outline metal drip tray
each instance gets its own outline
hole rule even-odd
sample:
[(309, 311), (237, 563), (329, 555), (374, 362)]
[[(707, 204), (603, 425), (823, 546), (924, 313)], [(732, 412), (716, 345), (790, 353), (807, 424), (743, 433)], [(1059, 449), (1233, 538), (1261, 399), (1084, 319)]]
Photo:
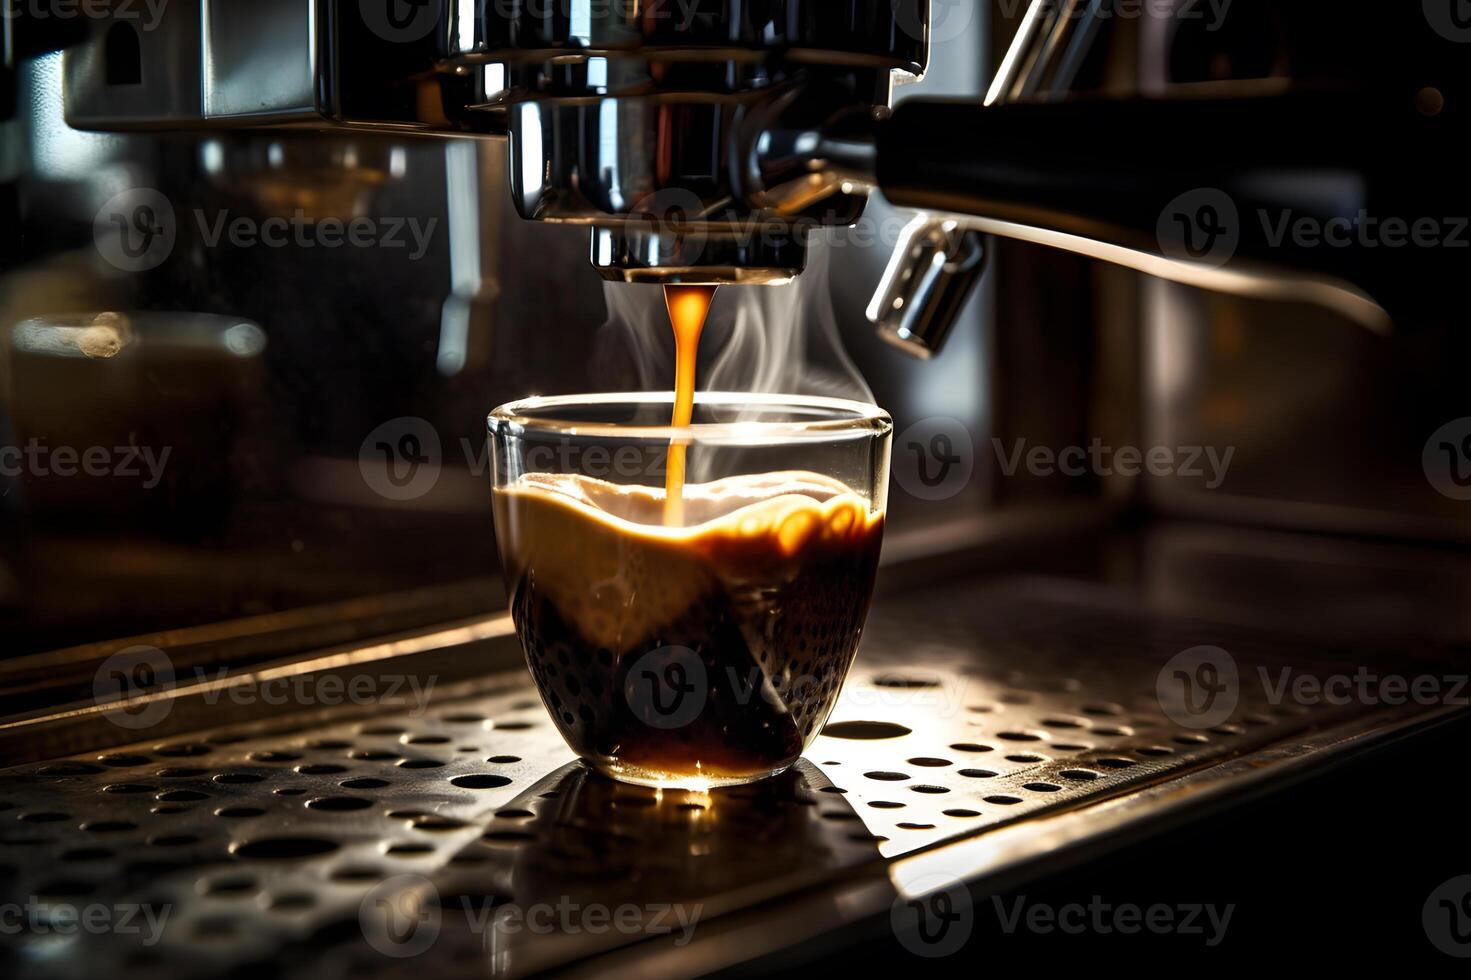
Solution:
[[(433, 698), (424, 709), (312, 722), (241, 724), (6, 770), (0, 788), (0, 880), (6, 900), (41, 909), (40, 927), (0, 938), (0, 969), (12, 976), (203, 975), (262, 965), (284, 975), (361, 977), (427, 968), (440, 975), (518, 975), (556, 967), (639, 973), (678, 949), (683, 972), (719, 967), (882, 910), (928, 872), (972, 880), (1044, 861), (1055, 851), (1146, 822), (1166, 809), (1203, 800), (1428, 718), (1426, 709), (1274, 705), (1256, 681), (1258, 666), (1289, 664), (1302, 674), (1332, 671), (1330, 656), (1221, 628), (1120, 614), (1085, 596), (1036, 589), (956, 590), (880, 604), (835, 716), (796, 769), (765, 784), (708, 792), (648, 790), (609, 782), (575, 763), (522, 671), (503, 673)], [(1241, 678), (1231, 716), (1206, 728), (1173, 720), (1157, 694), (1161, 668), (1182, 650), (1204, 644), (1227, 647)], [(100, 905), (137, 928), (60, 931), (45, 915)], [(758, 937), (740, 926), (752, 916), (765, 917)], [(802, 917), (778, 912), (793, 903), (808, 903)]]

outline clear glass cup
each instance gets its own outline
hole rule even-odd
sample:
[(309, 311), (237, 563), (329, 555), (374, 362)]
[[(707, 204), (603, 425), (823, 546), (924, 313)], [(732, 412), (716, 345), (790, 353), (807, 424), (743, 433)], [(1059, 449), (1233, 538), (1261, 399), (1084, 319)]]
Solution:
[[(591, 765), (614, 778), (647, 785), (701, 788), (747, 782), (780, 773), (796, 761), (827, 719), (854, 657), (869, 606), (885, 522), (892, 422), (876, 406), (831, 398), (704, 393), (697, 397), (693, 425), (671, 428), (672, 393), (535, 398), (503, 406), (490, 415), (497, 537), (515, 626), (545, 704), (568, 744)], [(684, 486), (671, 485), (671, 472), (683, 469)]]

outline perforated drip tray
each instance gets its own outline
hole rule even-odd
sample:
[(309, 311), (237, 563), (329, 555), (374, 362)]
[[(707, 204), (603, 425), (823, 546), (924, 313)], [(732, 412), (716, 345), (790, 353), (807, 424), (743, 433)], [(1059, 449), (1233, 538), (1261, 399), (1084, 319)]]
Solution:
[[(437, 976), (515, 975), (578, 964), (602, 970), (680, 949), (681, 964), (715, 968), (793, 938), (776, 927), (731, 942), (727, 923), (754, 915), (774, 922), (784, 903), (861, 890), (851, 902), (823, 901), (811, 929), (872, 914), (893, 897), (905, 862), (926, 861), (962, 878), (982, 878), (1006, 863), (1041, 863), (1059, 845), (1138, 823), (1205, 777), (1213, 790), (1418, 722), (1422, 710), (1272, 704), (1255, 679), (1257, 664), (1320, 674), (1334, 669), (1323, 653), (1214, 627), (1120, 614), (1088, 598), (1036, 589), (957, 589), (880, 604), (838, 709), (802, 764), (769, 783), (707, 793), (649, 790), (608, 782), (575, 763), (524, 674), (504, 674), (413, 711), (287, 728), (240, 725), (7, 770), (0, 785), (0, 895), (35, 913), (27, 930), (0, 937), (0, 973), (19, 976), (194, 976), (250, 969), (317, 978), (432, 972)], [(1227, 647), (1242, 676), (1236, 710), (1208, 729), (1173, 722), (1156, 693), (1160, 670), (1176, 652), (1205, 643)], [(975, 848), (1017, 829), (1047, 828), (1038, 847)], [(95, 906), (101, 927), (59, 931), (57, 916)], [(1092, 821), (1060, 834), (1062, 818)]]

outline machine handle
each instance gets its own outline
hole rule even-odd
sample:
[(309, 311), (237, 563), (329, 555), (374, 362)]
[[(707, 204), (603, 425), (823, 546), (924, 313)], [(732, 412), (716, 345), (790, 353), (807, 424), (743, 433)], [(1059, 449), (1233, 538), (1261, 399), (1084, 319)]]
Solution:
[(927, 359), (940, 352), (974, 286), (984, 276), (988, 253), (982, 233), (966, 228), (953, 217), (921, 213), (905, 228), (866, 314), (877, 327), (882, 338), (914, 356)]

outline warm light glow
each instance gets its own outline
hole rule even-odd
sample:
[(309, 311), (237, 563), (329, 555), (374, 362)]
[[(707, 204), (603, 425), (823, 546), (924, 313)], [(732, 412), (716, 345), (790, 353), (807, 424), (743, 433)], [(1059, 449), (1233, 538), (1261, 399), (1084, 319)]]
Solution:
[(1349, 284), (1328, 280), (1273, 275), (1262, 269), (1238, 269), (1181, 261), (1130, 248), (1066, 233), (993, 219), (971, 218), (965, 221), (966, 226), (983, 232), (1060, 249), (1120, 266), (1173, 282), (1242, 296), (1312, 302), (1337, 312), (1373, 332), (1387, 335), (1392, 332), (1392, 322), (1384, 309), (1370, 297)]
[(701, 776), (687, 776), (667, 784), (667, 788), (701, 794), (708, 794), (712, 786), (711, 782), (708, 778)]
[[(697, 375), (696, 369), (699, 344), (717, 286), (665, 286), (665, 298), (676, 341), (676, 358), (675, 397), (671, 425), (674, 429), (687, 427), (692, 423)], [(665, 524), (675, 528), (683, 523), (683, 496), (687, 446), (673, 441), (668, 452), (667, 463)]]
[(1029, 47), (1047, 4), (1047, 0), (1033, 0), (998, 70), (992, 85), (985, 98), (984, 104), (988, 106), (994, 104), (1005, 95), (1004, 89), (1012, 78), (1019, 60)]

